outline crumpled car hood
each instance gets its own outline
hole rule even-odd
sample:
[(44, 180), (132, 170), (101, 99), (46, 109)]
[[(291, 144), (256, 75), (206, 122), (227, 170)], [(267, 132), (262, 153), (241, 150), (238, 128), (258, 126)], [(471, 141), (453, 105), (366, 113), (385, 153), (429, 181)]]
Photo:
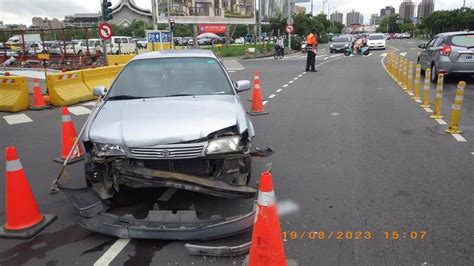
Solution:
[(147, 147), (157, 145), (177, 143), (201, 139), (216, 131), (236, 125), (240, 133), (250, 128), (250, 136), (253, 137), (253, 127), (248, 120), (237, 96), (233, 95), (207, 95), (203, 96), (171, 97), (128, 100), (119, 100), (107, 101), (100, 109), (93, 122), (89, 125), (86, 139), (96, 143), (119, 144), (128, 147)]

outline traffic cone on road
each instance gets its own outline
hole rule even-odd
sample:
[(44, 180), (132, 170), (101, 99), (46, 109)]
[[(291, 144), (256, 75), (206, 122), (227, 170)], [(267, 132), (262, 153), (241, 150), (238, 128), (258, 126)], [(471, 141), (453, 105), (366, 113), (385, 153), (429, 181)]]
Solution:
[(41, 214), (38, 206), (33, 194), (15, 147), (11, 146), (6, 148), (6, 194), (6, 222), (0, 229), (0, 237), (7, 238), (29, 238), (35, 235), (44, 228), (56, 218), (56, 215), (46, 214)]
[[(72, 149), (77, 138), (77, 134), (74, 125), (67, 107), (62, 107), (62, 145), (61, 154), (59, 158), (54, 159), (55, 162), (64, 162)], [(78, 142), (73, 151), (68, 161), (68, 164), (76, 162), (81, 160), (85, 158), (85, 153), (82, 144)]]
[(258, 81), (254, 86), (252, 93), (252, 98), (251, 111), (247, 113), (249, 113), (251, 115), (262, 115), (267, 114), (269, 113), (264, 111), (264, 107), (261, 89), (260, 87), (260, 83)]
[(251, 97), (247, 100), (251, 102), (252, 102), (253, 99), (252, 98), (253, 92), (256, 85), (257, 84), (261, 85), (260, 84), (260, 74), (258, 70), (256, 70), (254, 75), (253, 82), (252, 90), (251, 93)]
[(30, 109), (35, 110), (40, 110), (48, 108), (48, 107), (45, 102), (42, 94), (41, 89), (38, 83), (38, 79), (34, 79), (33, 82), (34, 82), (33, 91), (33, 106), (30, 107)]
[(275, 266), (295, 264), (295, 262), (286, 260), (281, 231), (279, 217), (278, 217), (274, 191), (273, 187), (272, 176), (270, 172), (264, 172), (261, 174), (256, 209), (256, 216), (252, 233), (252, 237), (249, 255), (244, 262), (244, 265), (255, 266)]

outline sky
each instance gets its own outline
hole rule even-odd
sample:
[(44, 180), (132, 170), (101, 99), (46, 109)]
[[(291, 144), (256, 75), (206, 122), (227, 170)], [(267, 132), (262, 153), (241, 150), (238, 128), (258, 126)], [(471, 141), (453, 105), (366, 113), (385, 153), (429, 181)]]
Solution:
[[(22, 24), (31, 25), (31, 19), (35, 16), (63, 19), (65, 15), (70, 15), (77, 13), (98, 12), (100, 8), (100, 0), (0, 0), (0, 20), (7, 24)], [(402, 0), (327, 0), (331, 13), (337, 10), (344, 14), (354, 9), (360, 12), (364, 15), (364, 22), (368, 24), (371, 14), (380, 13), (380, 9), (386, 6), (391, 5), (395, 7), (397, 13)], [(454, 9), (463, 6), (463, 0), (435, 0), (435, 10)], [(323, 0), (314, 0), (313, 5), (314, 13), (317, 14), (321, 12), (323, 7)], [(151, 0), (134, 0), (139, 7), (151, 9)], [(466, 0), (466, 6), (473, 7), (474, 0)], [(309, 13), (310, 3), (298, 4), (298, 5), (306, 7)], [(112, 0), (113, 5), (117, 4), (120, 0)], [(325, 13), (327, 13), (328, 4), (325, 4)], [(417, 4), (422, 0), (412, 0)]]

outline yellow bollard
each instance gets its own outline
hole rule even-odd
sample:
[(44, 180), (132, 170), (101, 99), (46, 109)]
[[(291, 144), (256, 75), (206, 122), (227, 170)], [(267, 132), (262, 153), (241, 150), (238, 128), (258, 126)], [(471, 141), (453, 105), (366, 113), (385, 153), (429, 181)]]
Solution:
[(400, 56), (399, 58), (398, 65), (398, 77), (397, 79), (399, 84), (401, 85), (403, 72), (403, 57)]
[(443, 118), (442, 111), (442, 98), (443, 88), (444, 78), (444, 74), (440, 73), (438, 76), (435, 99), (434, 108), (434, 114), (430, 116), (431, 118), (435, 119), (439, 119)]
[(413, 100), (418, 101), (421, 99), (420, 96), (420, 89), (421, 71), (421, 66), (422, 65), (418, 64), (416, 66), (415, 78), (414, 91), (414, 95), (412, 98)]
[(404, 58), (403, 63), (403, 71), (402, 88), (403, 90), (407, 90), (407, 85), (408, 81), (407, 83), (408, 69), (408, 59)]
[(394, 79), (397, 83), (398, 81), (399, 75), (398, 70), (399, 72), (399, 58), (396, 54), (395, 56), (394, 61)]
[(406, 91), (409, 95), (413, 95), (413, 63), (411, 60), (409, 63), (408, 72), (407, 87), (407, 91)]
[(449, 128), (444, 131), (451, 134), (458, 134), (462, 133), (462, 132), (459, 127), (459, 122), (461, 114), (461, 108), (463, 103), (464, 91), (466, 84), (467, 83), (462, 81), (458, 83), (454, 104), (452, 105), (451, 118), (449, 125)]
[(423, 92), (423, 103), (419, 106), (422, 108), (428, 108), (432, 106), (429, 103), (430, 97), (429, 99), (430, 84), (431, 68), (427, 68), (425, 71), (424, 87)]

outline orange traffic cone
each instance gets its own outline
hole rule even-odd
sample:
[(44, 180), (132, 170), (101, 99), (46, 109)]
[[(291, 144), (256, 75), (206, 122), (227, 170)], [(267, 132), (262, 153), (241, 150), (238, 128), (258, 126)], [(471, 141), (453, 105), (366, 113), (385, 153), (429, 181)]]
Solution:
[(33, 106), (29, 108), (33, 110), (39, 110), (48, 108), (48, 107), (45, 103), (41, 90), (41, 89), (38, 83), (38, 79), (34, 79), (33, 82), (34, 82), (33, 91)]
[(35, 199), (19, 158), (15, 147), (11, 146), (6, 148), (6, 222), (0, 229), (0, 237), (7, 238), (29, 238), (35, 235), (44, 228), (56, 218), (56, 216), (51, 214), (41, 214), (39, 208)]
[(283, 244), (279, 219), (276, 206), (273, 186), (272, 181), (272, 176), (270, 172), (263, 172), (261, 175), (256, 210), (256, 217), (253, 228), (250, 252), (243, 265), (256, 266), (273, 266), (288, 265), (294, 263), (293, 261), (288, 261), (287, 262)]
[[(256, 71), (255, 72), (253, 82), (252, 90), (251, 95), (253, 95), (253, 92), (257, 83), (258, 84), (260, 85), (260, 74), (258, 70)], [(249, 98), (248, 101), (252, 102), (253, 99), (251, 98)]]
[(251, 115), (261, 115), (268, 114), (268, 112), (265, 112), (264, 109), (263, 101), (262, 96), (260, 85), (260, 83), (259, 82), (254, 85), (254, 88), (252, 92), (252, 99), (251, 111), (247, 113), (249, 113)]
[[(77, 138), (77, 134), (74, 125), (67, 107), (62, 107), (62, 148), (60, 157), (53, 160), (56, 162), (64, 162), (68, 156)], [(79, 141), (72, 153), (67, 164), (76, 162), (81, 160), (85, 158), (85, 154), (84, 149), (82, 145)]]

